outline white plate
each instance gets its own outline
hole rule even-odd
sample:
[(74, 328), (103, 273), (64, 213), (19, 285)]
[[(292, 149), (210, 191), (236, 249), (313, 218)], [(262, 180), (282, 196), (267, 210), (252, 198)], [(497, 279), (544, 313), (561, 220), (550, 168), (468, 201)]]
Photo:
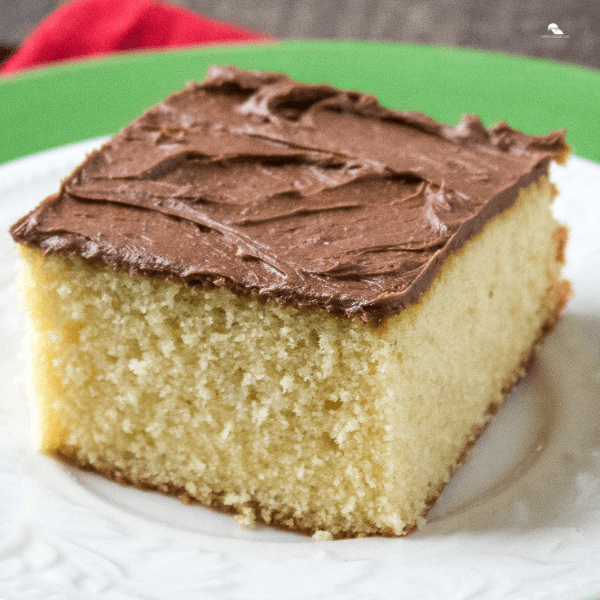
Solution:
[[(0, 596), (3, 600), (44, 599), (69, 600), (293, 598), (352, 599), (538, 599), (587, 600), (600, 597), (600, 234), (600, 165), (574, 157), (567, 167), (553, 167), (553, 176), (562, 191), (555, 211), (572, 229), (566, 274), (574, 284), (575, 296), (560, 324), (542, 347), (530, 376), (520, 385), (440, 499), (425, 526), (414, 535), (400, 539), (367, 539), (318, 543), (309, 538), (265, 528), (249, 531), (238, 526), (232, 518), (202, 507), (182, 505), (174, 499), (117, 485), (94, 475), (78, 472), (36, 452), (30, 439), (21, 348), (23, 319), (13, 287), (17, 260), (10, 235), (1, 235), (0, 294), (0, 373), (3, 379), (0, 400)], [(0, 218), (2, 231), (57, 187), (59, 182), (100, 140), (94, 140), (38, 154), (0, 167)]]

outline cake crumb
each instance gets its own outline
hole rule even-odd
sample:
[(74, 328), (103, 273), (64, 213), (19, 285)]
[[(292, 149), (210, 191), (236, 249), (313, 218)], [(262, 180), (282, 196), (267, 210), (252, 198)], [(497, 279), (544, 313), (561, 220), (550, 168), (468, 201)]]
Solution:
[(333, 541), (333, 536), (330, 532), (322, 530), (317, 530), (313, 535), (312, 537), (314, 541), (320, 542), (329, 541)]
[(234, 516), (235, 521), (244, 528), (249, 529), (256, 529), (256, 517), (254, 511), (249, 507), (244, 507), (241, 513)]

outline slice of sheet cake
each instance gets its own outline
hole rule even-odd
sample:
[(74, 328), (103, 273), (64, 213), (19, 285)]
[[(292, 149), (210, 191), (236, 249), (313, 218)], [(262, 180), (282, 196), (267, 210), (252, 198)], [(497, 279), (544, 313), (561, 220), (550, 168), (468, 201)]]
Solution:
[(31, 367), (40, 449), (117, 480), (173, 494), (234, 513), (242, 523), (260, 522), (323, 536), (404, 535), (419, 526), (457, 464), (488, 423), (568, 299), (570, 286), (560, 278), (567, 232), (555, 221), (550, 206), (557, 192), (547, 178), (550, 160), (564, 161), (568, 152), (563, 131), (535, 138), (501, 124), (486, 130), (477, 116), (468, 115), (455, 127), (443, 125), (420, 113), (388, 110), (367, 94), (293, 81), (285, 75), (214, 67), (202, 84), (191, 84), (145, 113), (92, 155), (64, 181), (60, 190), (10, 229), (22, 252), (24, 298), (30, 318)]

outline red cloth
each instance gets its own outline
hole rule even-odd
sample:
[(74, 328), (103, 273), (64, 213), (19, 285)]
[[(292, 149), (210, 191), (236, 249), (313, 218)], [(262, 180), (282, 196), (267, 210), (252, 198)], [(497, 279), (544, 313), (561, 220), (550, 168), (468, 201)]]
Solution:
[(123, 50), (188, 46), (198, 44), (226, 42), (263, 41), (269, 39), (263, 34), (213, 20), (199, 15), (188, 9), (157, 0), (72, 0), (62, 5), (45, 19), (20, 46), (18, 50), (0, 68), (2, 74), (12, 73), (35, 66), (80, 57), (101, 55)]

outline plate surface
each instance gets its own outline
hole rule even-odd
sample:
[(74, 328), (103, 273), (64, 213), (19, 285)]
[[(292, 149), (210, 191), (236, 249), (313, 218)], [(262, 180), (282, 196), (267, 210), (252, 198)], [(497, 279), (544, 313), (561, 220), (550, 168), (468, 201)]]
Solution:
[[(248, 598), (407, 599), (526, 599), (587, 600), (600, 596), (600, 241), (596, 230), (600, 219), (600, 165), (574, 157), (566, 167), (553, 167), (553, 177), (563, 193), (556, 202), (556, 214), (572, 228), (566, 274), (574, 284), (575, 296), (564, 317), (540, 351), (530, 376), (520, 385), (440, 499), (424, 528), (408, 538), (351, 540), (325, 543), (265, 528), (250, 531), (240, 528), (230, 517), (155, 494), (118, 486), (94, 475), (81, 473), (36, 453), (31, 440), (26, 402), (24, 361), (21, 355), (23, 319), (13, 287), (18, 261), (9, 235), (0, 236), (0, 374), (4, 391), (0, 398), (0, 597), (4, 600), (35, 598), (76, 599)], [(421, 81), (381, 81), (381, 61), (419, 56), (418, 48), (380, 44), (320, 44), (344, 68), (334, 80), (326, 75), (331, 65), (307, 65), (318, 46), (283, 44), (279, 55), (270, 47), (213, 49), (206, 51), (135, 56), (71, 65), (27, 74), (0, 83), (0, 106), (6, 101), (5, 90), (29, 90), (22, 105), (27, 105), (36, 89), (40, 96), (60, 89), (79, 94), (93, 108), (99, 89), (106, 89), (106, 97), (98, 97), (97, 120), (75, 109), (71, 129), (64, 131), (68, 102), (59, 117), (37, 132), (27, 128), (23, 111), (5, 126), (30, 138), (16, 141), (10, 149), (14, 156), (114, 130), (187, 79), (201, 79), (209, 63), (234, 61), (243, 66), (288, 70), (295, 76), (373, 91), (390, 105), (421, 109), (453, 123), (466, 111), (481, 112), (488, 124), (500, 118), (501, 105), (482, 92), (462, 97), (441, 64), (439, 80), (434, 78), (434, 58), (465, 70), (481, 59), (521, 64), (519, 58), (425, 48)], [(0, 225), (3, 231), (48, 194), (56, 191), (59, 182), (100, 140), (54, 149), (0, 166)], [(509, 106), (501, 117), (531, 133), (542, 133), (566, 124), (557, 108), (536, 121), (529, 113), (531, 106)], [(120, 93), (113, 90), (135, 72), (143, 83), (132, 82), (132, 95), (144, 88), (146, 97), (113, 105)], [(594, 158), (585, 148), (586, 134), (569, 140), (581, 154)], [(447, 95), (423, 94), (424, 80), (438, 90), (447, 85)], [(30, 124), (49, 118), (39, 100), (38, 113), (30, 113)], [(552, 69), (565, 67), (524, 59), (523, 65)], [(414, 62), (407, 67), (395, 63), (392, 69), (414, 71)]]

